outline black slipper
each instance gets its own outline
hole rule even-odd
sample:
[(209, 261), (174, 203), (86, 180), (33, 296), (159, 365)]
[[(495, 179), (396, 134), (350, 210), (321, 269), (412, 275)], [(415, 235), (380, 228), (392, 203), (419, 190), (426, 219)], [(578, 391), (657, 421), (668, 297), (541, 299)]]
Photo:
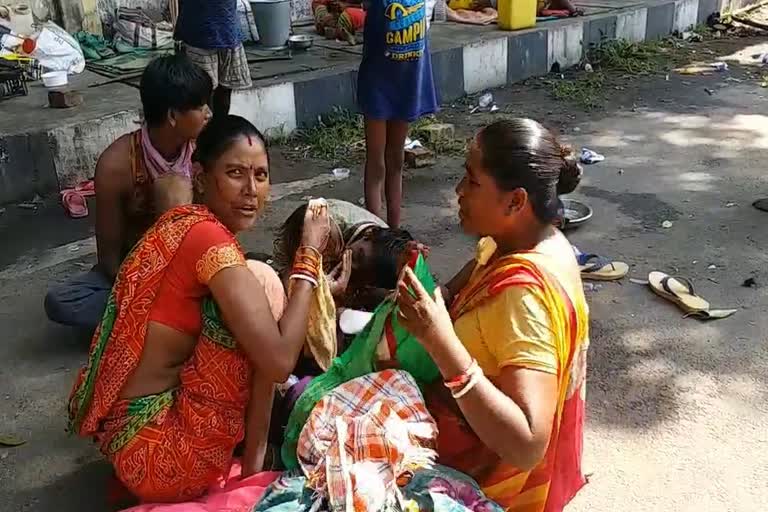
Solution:
[(766, 212), (768, 212), (768, 198), (763, 198), (755, 201), (751, 204), (757, 209)]

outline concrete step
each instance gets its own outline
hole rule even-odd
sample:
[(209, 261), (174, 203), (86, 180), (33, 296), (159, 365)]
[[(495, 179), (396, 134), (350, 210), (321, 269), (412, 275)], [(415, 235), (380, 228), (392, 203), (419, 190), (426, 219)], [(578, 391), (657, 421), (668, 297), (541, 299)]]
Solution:
[[(605, 38), (638, 41), (663, 37), (705, 21), (710, 14), (720, 9), (720, 0), (599, 0), (586, 0), (588, 16), (541, 23), (534, 29), (512, 32), (499, 31), (495, 27), (479, 27), (449, 23), (433, 25), (429, 35), (433, 70), (440, 101), (449, 103), (463, 96), (547, 73), (556, 61), (562, 69), (578, 64), (589, 46)], [(0, 204), (22, 201), (36, 194), (45, 195), (73, 185), (92, 176), (98, 156), (115, 138), (136, 128), (140, 120), (138, 91), (132, 87), (116, 83), (95, 87), (88, 87), (105, 79), (86, 72), (72, 83), (84, 95), (85, 103), (77, 108), (61, 110), (47, 109), (42, 86), (33, 85), (29, 96), (3, 102), (0, 117)], [(247, 118), (267, 133), (287, 134), (299, 127), (315, 124), (319, 116), (338, 108), (354, 110), (360, 49), (320, 39), (311, 51), (287, 61), (261, 63), (252, 67), (253, 88), (233, 94), (232, 112)]]

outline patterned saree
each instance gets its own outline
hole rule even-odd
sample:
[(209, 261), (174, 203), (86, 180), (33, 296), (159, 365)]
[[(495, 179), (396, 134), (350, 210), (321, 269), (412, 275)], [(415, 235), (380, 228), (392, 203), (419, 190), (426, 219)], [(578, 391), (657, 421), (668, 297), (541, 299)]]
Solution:
[(451, 400), (446, 400), (435, 394), (428, 402), (439, 427), (438, 450), (441, 463), (464, 472), (476, 479), (488, 497), (501, 505), (505, 510), (517, 512), (553, 512), (562, 510), (585, 482), (581, 469), (581, 457), (583, 440), (584, 400), (587, 335), (587, 308), (582, 299), (574, 305), (555, 278), (524, 256), (510, 255), (498, 259), (477, 271), (468, 284), (455, 299), (450, 310), (454, 321), (511, 286), (524, 286), (540, 300), (551, 314), (551, 324), (557, 340), (559, 395), (550, 442), (544, 458), (533, 470), (523, 471), (506, 464), (476, 436)]
[(228, 474), (235, 445), (244, 438), (244, 415), (250, 391), (251, 365), (221, 321), (216, 306), (210, 298), (204, 299), (202, 309), (202, 330), (192, 356), (181, 370), (179, 386), (159, 394), (128, 399), (120, 398), (121, 390), (138, 365), (143, 351), (151, 309), (166, 270), (189, 230), (201, 221), (219, 222), (206, 208), (199, 206), (183, 206), (169, 211), (154, 224), (123, 263), (108, 302), (102, 321), (93, 338), (87, 366), (79, 372), (69, 403), (70, 430), (80, 435), (94, 437), (102, 452), (113, 465), (118, 478), (134, 495), (144, 501), (185, 501), (199, 496), (216, 480)]

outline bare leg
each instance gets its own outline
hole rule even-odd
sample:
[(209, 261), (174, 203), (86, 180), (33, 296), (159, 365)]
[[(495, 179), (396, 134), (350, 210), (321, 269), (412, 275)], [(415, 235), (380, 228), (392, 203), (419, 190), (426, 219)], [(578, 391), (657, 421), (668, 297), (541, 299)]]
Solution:
[(365, 123), (366, 147), (366, 157), (364, 183), (366, 208), (375, 215), (384, 218), (383, 211), (384, 183), (386, 175), (385, 152), (387, 132), (387, 121), (374, 120), (366, 118)]
[(229, 114), (231, 103), (231, 98), (232, 90), (222, 86), (218, 86), (214, 91), (212, 98), (212, 108), (214, 116), (226, 115)]
[(404, 159), (404, 144), (407, 136), (409, 124), (404, 121), (387, 121), (386, 126), (385, 164), (386, 168), (385, 193), (387, 209), (387, 221), (390, 227), (399, 228), (401, 217), (402, 187), (402, 175)]

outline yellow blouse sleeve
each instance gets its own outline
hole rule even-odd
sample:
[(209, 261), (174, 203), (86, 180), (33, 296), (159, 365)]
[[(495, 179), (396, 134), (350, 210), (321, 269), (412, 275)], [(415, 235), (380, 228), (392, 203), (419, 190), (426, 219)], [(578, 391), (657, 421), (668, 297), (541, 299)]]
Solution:
[(515, 366), (537, 370), (557, 375), (558, 366), (556, 346), (549, 313), (539, 299), (522, 287), (509, 287), (478, 311), (478, 321), (482, 337), (491, 353), (496, 360), (499, 367)]
[(209, 247), (197, 262), (195, 268), (198, 281), (202, 284), (207, 285), (213, 277), (220, 271), (228, 267), (245, 265), (245, 260), (242, 253), (236, 244), (229, 242), (225, 242)]

